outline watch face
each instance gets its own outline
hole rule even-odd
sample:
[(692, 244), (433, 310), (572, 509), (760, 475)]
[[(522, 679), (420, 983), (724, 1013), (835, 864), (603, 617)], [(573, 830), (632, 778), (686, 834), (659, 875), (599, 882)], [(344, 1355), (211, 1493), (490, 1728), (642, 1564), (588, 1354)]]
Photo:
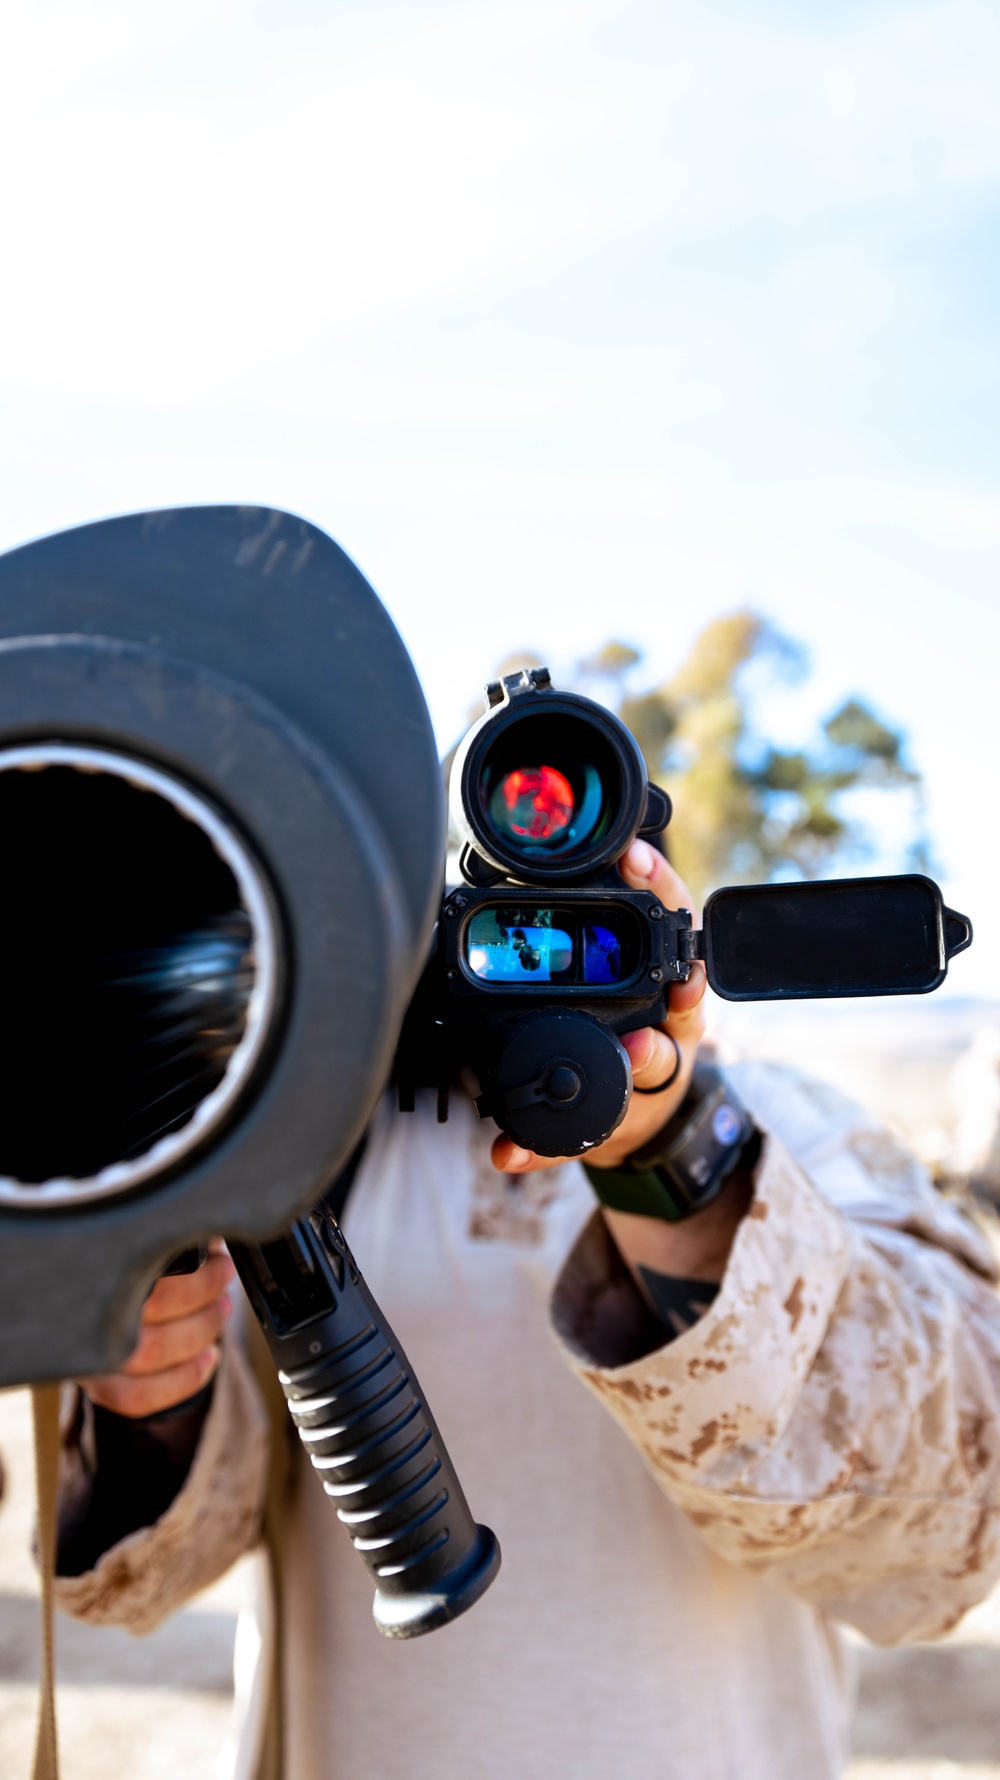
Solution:
[(736, 1141), (742, 1130), (742, 1121), (739, 1115), (731, 1105), (724, 1103), (715, 1110), (712, 1121), (712, 1129), (714, 1137), (719, 1144), (727, 1147)]

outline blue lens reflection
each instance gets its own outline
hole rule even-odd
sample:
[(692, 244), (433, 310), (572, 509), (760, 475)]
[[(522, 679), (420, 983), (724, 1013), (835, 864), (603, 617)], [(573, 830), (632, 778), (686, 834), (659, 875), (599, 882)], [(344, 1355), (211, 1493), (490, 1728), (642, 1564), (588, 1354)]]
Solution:
[(621, 956), (619, 940), (616, 934), (605, 926), (584, 926), (584, 981), (589, 984), (617, 983), (621, 976)]
[[(501, 921), (496, 910), (486, 909), (476, 914), (470, 922), (466, 940), (466, 954), (471, 971), (482, 980), (500, 982), (548, 982), (569, 972), (573, 959), (573, 943), (569, 933), (548, 924), (507, 924)], [(551, 921), (551, 911), (534, 910), (535, 922)]]

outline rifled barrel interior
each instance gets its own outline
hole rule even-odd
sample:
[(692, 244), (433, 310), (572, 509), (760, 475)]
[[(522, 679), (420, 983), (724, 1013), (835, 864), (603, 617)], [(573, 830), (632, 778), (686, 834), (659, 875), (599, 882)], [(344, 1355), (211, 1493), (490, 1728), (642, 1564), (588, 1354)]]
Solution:
[(0, 752), (0, 825), (6, 861), (0, 879), (3, 1016), (0, 1022), (0, 1071), (5, 1109), (0, 1125), (0, 1189), (8, 1199), (90, 1198), (127, 1187), (172, 1165), (225, 1116), (260, 1051), (274, 999), (274, 940), (265, 892), (246, 849), (205, 800), (167, 774), (124, 756), (55, 744)]

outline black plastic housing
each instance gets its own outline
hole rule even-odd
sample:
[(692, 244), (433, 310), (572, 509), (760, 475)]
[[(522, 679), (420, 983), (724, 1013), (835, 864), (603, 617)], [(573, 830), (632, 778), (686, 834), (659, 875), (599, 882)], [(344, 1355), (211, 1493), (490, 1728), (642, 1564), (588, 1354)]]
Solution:
[[(48, 537), (0, 557), (0, 750), (59, 745), (111, 752), (198, 798), (253, 859), (273, 910), (281, 987), (258, 1067), (226, 1119), (181, 1160), (123, 1191), (77, 1203), (15, 1178), (0, 1209), (0, 1384), (103, 1372), (121, 1363), (132, 1347), (143, 1300), (167, 1256), (220, 1231), (243, 1239), (280, 1229), (314, 1203), (360, 1139), (388, 1076), (403, 1015), (425, 954), (439, 902), (445, 818), (437, 755), (426, 705), (405, 649), (374, 592), (334, 541), (301, 519), (269, 509), (225, 507), (136, 514)], [(67, 843), (59, 877), (67, 899), (88, 879), (88, 852)], [(55, 1124), (69, 1115), (55, 1090), (48, 1115)], [(7, 959), (16, 961), (19, 933), (6, 931)], [(44, 1047), (32, 1044), (41, 1078), (48, 1071)], [(19, 871), (19, 856), (7, 850), (7, 881)]]
[(924, 875), (912, 874), (819, 882), (735, 887), (717, 891), (707, 901), (699, 949), (714, 991), (730, 1001), (838, 998), (930, 993), (944, 982), (949, 960), (972, 943), (970, 920), (945, 906), (939, 887)]
[[(446, 1115), (448, 1086), (464, 1065), (471, 1065), (482, 1085), (479, 1113), (491, 1116), (517, 1141), (541, 1154), (581, 1154), (611, 1134), (625, 1113), (632, 1089), (628, 1058), (615, 1035), (665, 1019), (670, 981), (683, 980), (690, 972), (680, 935), (691, 931), (690, 911), (668, 912), (651, 892), (627, 889), (617, 872), (610, 872), (595, 887), (561, 886), (547, 895), (535, 887), (463, 887), (450, 892), (443, 903), (435, 950), (405, 1020), (396, 1065), (401, 1107), (412, 1107), (415, 1089), (425, 1084), (437, 1087), (442, 1117)], [(477, 980), (468, 963), (468, 934), (477, 914), (513, 905), (529, 913), (533, 906), (601, 917), (630, 921), (635, 931), (635, 964), (625, 981), (605, 984), (535, 982), (527, 972), (523, 984)], [(550, 1106), (537, 1021), (544, 1015), (561, 1019), (543, 1034), (552, 1047), (550, 1068), (575, 1068), (585, 1090)]]
[[(666, 792), (648, 783), (642, 753), (628, 729), (610, 711), (581, 695), (553, 690), (547, 668), (539, 668), (508, 676), (487, 688), (488, 709), (460, 742), (451, 770), (451, 813), (453, 822), (466, 841), (462, 870), (471, 882), (488, 882), (506, 878), (528, 885), (564, 885), (586, 881), (618, 859), (638, 833), (657, 834), (670, 822), (671, 804)], [(505, 842), (487, 816), (483, 789), (489, 777), (490, 761), (511, 744), (525, 765), (539, 749), (567, 747), (570, 752), (599, 763), (604, 789), (604, 808), (595, 835), (562, 852), (533, 857)]]
[[(412, 1107), (417, 1086), (432, 1084), (438, 1091), (439, 1117), (446, 1118), (449, 1083), (469, 1065), (480, 1080), (479, 1110), (522, 1146), (543, 1155), (580, 1155), (606, 1140), (625, 1115), (633, 1085), (621, 1034), (666, 1020), (671, 982), (686, 980), (695, 961), (704, 960), (710, 987), (727, 1000), (767, 1000), (928, 993), (943, 982), (949, 959), (972, 942), (971, 923), (944, 905), (938, 886), (921, 875), (728, 888), (709, 898), (701, 931), (695, 931), (690, 910), (668, 911), (653, 894), (625, 887), (616, 864), (636, 835), (654, 836), (670, 821), (670, 800), (645, 781), (640, 749), (616, 716), (578, 695), (553, 691), (545, 668), (509, 676), (487, 688), (488, 708), (458, 746), (451, 773), (452, 820), (465, 842), (460, 865), (467, 884), (445, 894), (435, 950), (406, 1017), (396, 1063), (401, 1108)], [(593, 783), (615, 790), (590, 826), (583, 816)], [(607, 970), (590, 972), (603, 944)]]
[(307, 1220), (298, 1220), (284, 1235), (266, 1243), (229, 1245), (240, 1277), (262, 1326), (300, 1439), (357, 1551), (377, 1585), (372, 1613), (380, 1633), (398, 1640), (416, 1637), (456, 1618), (479, 1599), (499, 1572), (500, 1550), (492, 1531), (475, 1523), (450, 1458), (406, 1356), (363, 1279), (334, 1216), (321, 1204)]

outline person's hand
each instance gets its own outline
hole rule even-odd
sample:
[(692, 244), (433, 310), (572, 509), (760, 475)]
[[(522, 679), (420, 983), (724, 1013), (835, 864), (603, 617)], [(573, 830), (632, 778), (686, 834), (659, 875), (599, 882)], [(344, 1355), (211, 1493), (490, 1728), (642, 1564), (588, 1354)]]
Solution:
[[(614, 1167), (649, 1140), (665, 1125), (687, 1094), (699, 1044), (704, 1032), (703, 998), (707, 981), (703, 964), (695, 963), (686, 982), (671, 984), (668, 1017), (664, 1027), (646, 1027), (623, 1035), (621, 1041), (630, 1058), (634, 1085), (641, 1089), (654, 1088), (669, 1078), (677, 1060), (672, 1038), (680, 1049), (681, 1062), (675, 1081), (660, 1094), (634, 1094), (621, 1124), (604, 1144), (586, 1153), (587, 1166)], [(682, 880), (658, 851), (642, 840), (636, 840), (619, 863), (623, 880), (632, 888), (651, 889), (668, 909), (693, 908), (692, 898)], [(539, 1156), (515, 1144), (508, 1136), (500, 1135), (491, 1147), (494, 1165), (503, 1172), (518, 1173), (560, 1165), (564, 1158)]]
[(137, 1347), (118, 1371), (79, 1381), (92, 1402), (125, 1417), (138, 1418), (152, 1415), (182, 1403), (202, 1389), (213, 1376), (219, 1361), (219, 1339), (233, 1309), (226, 1292), (236, 1271), (220, 1240), (212, 1241), (208, 1258), (195, 1273), (160, 1277), (144, 1304)]

